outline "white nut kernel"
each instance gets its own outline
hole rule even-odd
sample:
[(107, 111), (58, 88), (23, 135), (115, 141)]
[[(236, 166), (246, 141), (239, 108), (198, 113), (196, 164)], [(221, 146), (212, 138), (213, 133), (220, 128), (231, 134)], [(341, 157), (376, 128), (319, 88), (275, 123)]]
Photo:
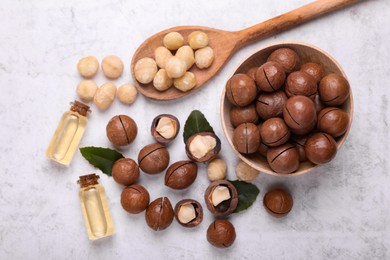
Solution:
[(201, 31), (195, 31), (191, 33), (190, 33), (188, 37), (188, 41), (191, 48), (195, 50), (198, 49), (205, 47), (208, 45), (208, 41), (209, 41), (207, 34)]
[(96, 107), (100, 110), (106, 110), (112, 103), (115, 97), (116, 91), (116, 87), (113, 83), (109, 82), (104, 84), (96, 91), (94, 98), (94, 103)]
[(156, 74), (153, 80), (153, 86), (159, 91), (164, 91), (168, 89), (172, 86), (173, 81), (172, 80), (168, 75), (165, 69), (160, 69)]
[(181, 59), (185, 62), (187, 66), (187, 70), (190, 69), (195, 62), (195, 58), (193, 49), (190, 46), (186, 45), (179, 48), (176, 53), (175, 56)]
[(123, 104), (131, 105), (136, 100), (137, 96), (137, 90), (133, 84), (132, 84), (126, 83), (128, 84), (124, 84), (118, 88), (117, 92), (117, 96), (120, 102), (125, 103)]
[(87, 56), (79, 60), (79, 61), (77, 65), (77, 69), (81, 76), (88, 78), (93, 77), (97, 72), (99, 67), (99, 63), (97, 59), (95, 57), (91, 56)]
[(214, 59), (214, 53), (212, 48), (210, 47), (203, 47), (205, 48), (198, 49), (195, 53), (195, 60), (196, 66), (200, 69), (204, 69), (210, 67)]
[(78, 95), (83, 101), (88, 102), (92, 101), (96, 92), (98, 88), (94, 81), (90, 80), (82, 80), (78, 85), (76, 90)]
[(166, 47), (160, 46), (156, 48), (154, 54), (155, 60), (159, 68), (165, 69), (166, 64), (167, 60), (173, 56), (171, 52)]
[(184, 43), (184, 38), (180, 33), (176, 32), (171, 32), (166, 35), (165, 35), (163, 39), (163, 43), (166, 48), (170, 50), (176, 50), (180, 48)]
[(196, 83), (196, 79), (194, 74), (191, 72), (185, 72), (185, 74), (183, 76), (179, 78), (175, 78), (173, 81), (174, 86), (181, 91), (186, 92), (190, 90), (195, 87)]
[(253, 181), (259, 174), (259, 171), (258, 171), (243, 161), (240, 161), (237, 165), (235, 170), (237, 178), (242, 181), (249, 182)]
[(176, 121), (168, 117), (161, 117), (158, 121), (156, 128), (156, 130), (160, 135), (166, 139), (170, 139), (174, 137), (176, 135), (177, 131), (177, 125)]
[(213, 149), (216, 147), (217, 143), (216, 139), (214, 137), (210, 136), (196, 135), (198, 136), (195, 136), (191, 143), (190, 142), (189, 148), (191, 155), (199, 159), (203, 157)]
[(178, 213), (178, 218), (181, 223), (186, 224), (190, 222), (195, 219), (196, 219), (196, 212), (194, 206), (190, 203), (186, 204), (185, 204), (180, 207)]
[(228, 187), (220, 185), (216, 187), (215, 187), (213, 191), (211, 196), (211, 200), (214, 206), (216, 206), (220, 204), (222, 202), (227, 200), (231, 198), (230, 192)]
[(103, 58), (101, 66), (102, 68), (103, 73), (106, 77), (111, 79), (115, 79), (121, 76), (123, 72), (124, 66), (122, 60), (117, 56), (114, 55), (110, 55)]
[(183, 76), (187, 69), (187, 66), (185, 62), (181, 59), (177, 57), (173, 56), (167, 60), (165, 67), (167, 73), (170, 78), (179, 78)]
[(224, 160), (220, 159), (221, 158), (216, 158), (209, 162), (208, 166), (207, 167), (207, 172), (209, 180), (212, 181), (221, 180), (225, 178), (227, 174), (227, 166)]
[(155, 61), (151, 58), (146, 57), (141, 59), (137, 61), (135, 65), (134, 70), (135, 77), (137, 81), (143, 84), (147, 84), (153, 81), (154, 78), (157, 72), (157, 65)]

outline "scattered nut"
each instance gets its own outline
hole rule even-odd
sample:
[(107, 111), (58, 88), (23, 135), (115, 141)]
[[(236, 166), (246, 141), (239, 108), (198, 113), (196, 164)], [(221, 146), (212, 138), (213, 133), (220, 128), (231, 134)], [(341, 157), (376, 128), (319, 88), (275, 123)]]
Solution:
[(83, 101), (88, 102), (92, 101), (96, 92), (98, 88), (94, 81), (90, 80), (83, 80), (78, 84), (77, 89), (77, 93), (78, 95)]
[(132, 84), (127, 83), (120, 86), (117, 91), (117, 96), (121, 103), (129, 105), (133, 104), (137, 97), (138, 92), (134, 85)]
[(166, 34), (163, 39), (163, 43), (166, 48), (170, 50), (176, 50), (180, 48), (184, 43), (184, 38), (180, 33), (176, 32), (171, 32), (167, 34)]
[(256, 179), (256, 178), (259, 174), (259, 171), (253, 168), (245, 162), (244, 161), (240, 161), (237, 165), (235, 169), (235, 171), (236, 175), (239, 180), (247, 182), (251, 182)]
[(157, 66), (162, 69), (165, 69), (165, 67), (167, 60), (173, 56), (171, 52), (166, 47), (160, 46), (156, 48), (155, 51), (154, 55)]
[(94, 96), (94, 105), (100, 110), (106, 110), (113, 103), (116, 93), (116, 87), (113, 83), (109, 82), (104, 84), (99, 88), (98, 88)]
[(187, 64), (181, 59), (177, 57), (173, 56), (167, 60), (165, 68), (168, 76), (171, 78), (179, 78), (183, 76), (186, 72), (187, 68)]
[(291, 194), (287, 191), (283, 189), (273, 189), (275, 190), (271, 190), (266, 193), (263, 200), (263, 204), (268, 213), (277, 218), (280, 218), (285, 216), (291, 211), (293, 204), (293, 200)]
[(174, 139), (175, 139), (180, 129), (180, 124), (178, 120), (175, 116), (167, 114), (161, 114), (154, 118), (151, 128), (151, 133), (155, 140), (160, 143), (164, 144), (168, 144), (169, 143)]
[(207, 239), (210, 244), (218, 248), (225, 248), (229, 247), (234, 243), (236, 236), (236, 234), (234, 226), (227, 220), (222, 219), (218, 219), (211, 223), (207, 231)]
[(190, 46), (186, 45), (181, 47), (180, 47), (175, 54), (175, 56), (181, 59), (186, 63), (187, 69), (187, 70), (190, 69), (195, 62), (195, 58), (193, 49)]
[(88, 78), (93, 77), (97, 72), (99, 67), (99, 63), (97, 59), (95, 57), (91, 56), (87, 56), (79, 60), (79, 61), (77, 65), (77, 69), (81, 76)]
[(118, 146), (124, 146), (129, 144), (133, 142), (137, 135), (137, 126), (134, 120), (128, 116), (124, 115), (118, 115), (111, 118), (106, 127), (106, 134), (109, 140), (113, 145)]
[(157, 65), (154, 59), (150, 58), (143, 58), (139, 60), (138, 60), (135, 65), (134, 70), (135, 77), (137, 81), (143, 84), (147, 84), (153, 81), (154, 78), (157, 72)]
[(217, 158), (212, 160), (208, 163), (207, 170), (207, 172), (209, 180), (212, 181), (221, 180), (225, 178), (227, 174), (227, 166), (224, 160), (220, 159), (221, 158)]
[(107, 78), (111, 79), (115, 79), (121, 76), (123, 72), (124, 66), (122, 61), (118, 56), (112, 55), (110, 55), (103, 58), (101, 66), (104, 74)]
[(124, 188), (121, 194), (121, 204), (123, 208), (124, 209), (128, 212), (134, 214), (135, 214), (139, 213), (143, 211), (148, 207), (150, 198), (148, 191), (142, 186), (137, 184), (132, 185)]
[(221, 143), (219, 138), (215, 134), (211, 132), (201, 132), (191, 136), (186, 143), (186, 153), (189, 158), (194, 161), (199, 162), (205, 162), (209, 161), (213, 159), (217, 156), (220, 151), (221, 147)]
[(172, 223), (174, 216), (174, 212), (171, 204), (168, 198), (166, 197), (160, 197), (155, 200), (147, 207), (145, 215), (145, 219), (149, 227), (156, 231), (160, 231), (165, 229)]
[(133, 160), (129, 158), (122, 158), (115, 161), (115, 162), (112, 168), (112, 176), (114, 180), (118, 183), (123, 185), (128, 186), (134, 183), (138, 180), (139, 176), (139, 168), (136, 162)]
[(185, 72), (185, 73), (182, 77), (178, 78), (175, 78), (173, 81), (174, 86), (179, 90), (183, 92), (186, 92), (194, 88), (196, 84), (196, 80), (195, 75), (191, 72), (187, 71), (189, 72)]
[(167, 170), (165, 177), (165, 185), (173, 189), (184, 189), (190, 186), (195, 180), (197, 176), (198, 167), (197, 166), (193, 161), (187, 160), (185, 161), (179, 161), (171, 165)]
[(207, 207), (212, 214), (217, 217), (223, 217), (227, 216), (233, 212), (236, 208), (238, 203), (238, 196), (236, 188), (227, 180), (218, 180), (211, 183), (206, 190), (204, 196)]
[(195, 62), (196, 66), (200, 69), (205, 69), (211, 66), (212, 63), (214, 59), (214, 52), (212, 48), (210, 47), (203, 47), (205, 48), (198, 49), (195, 53)]
[(195, 50), (206, 47), (208, 44), (209, 40), (207, 34), (201, 31), (194, 31), (189, 34), (188, 39), (189, 44), (193, 50)]
[(148, 174), (156, 174), (161, 172), (165, 169), (166, 169), (169, 163), (169, 159), (170, 159), (169, 153), (165, 146), (161, 145), (162, 144), (154, 143), (156, 144), (151, 144), (146, 146), (141, 149), (138, 155), (138, 164), (142, 171), (143, 171)]
[(183, 199), (176, 204), (175, 209), (175, 217), (178, 223), (183, 226), (189, 228), (195, 227), (201, 223), (203, 219), (203, 210), (201, 205), (198, 201), (190, 199)]

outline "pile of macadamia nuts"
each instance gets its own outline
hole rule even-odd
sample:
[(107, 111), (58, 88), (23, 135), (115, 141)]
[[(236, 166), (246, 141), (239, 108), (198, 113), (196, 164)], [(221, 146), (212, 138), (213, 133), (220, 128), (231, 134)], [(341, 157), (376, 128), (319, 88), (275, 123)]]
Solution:
[[(94, 105), (100, 110), (105, 110), (110, 107), (116, 97), (124, 104), (131, 105), (135, 100), (137, 96), (137, 91), (134, 85), (129, 83), (126, 83), (117, 88), (114, 83), (110, 82), (105, 83), (99, 87), (97, 85), (92, 79), (97, 73), (99, 68), (99, 62), (96, 57), (88, 56), (79, 60), (77, 67), (78, 72), (84, 79), (78, 84), (76, 92), (82, 101), (87, 103), (93, 101)], [(122, 60), (118, 56), (110, 55), (103, 58), (101, 65), (102, 70), (105, 77), (111, 80), (117, 79), (122, 75), (124, 67)]]
[(234, 128), (232, 140), (236, 150), (241, 153), (247, 155), (256, 153), (266, 157), (270, 168), (277, 173), (287, 174), (295, 172), (299, 168), (300, 162), (308, 160), (314, 164), (320, 164), (327, 163), (335, 157), (337, 150), (336, 140), (346, 132), (350, 122), (348, 113), (339, 107), (349, 98), (350, 87), (347, 79), (341, 75), (334, 73), (325, 74), (324, 67), (320, 64), (310, 62), (302, 64), (301, 59), (295, 51), (289, 48), (279, 48), (271, 53), (266, 62), (259, 67), (252, 68), (245, 74), (241, 73), (233, 75), (226, 84), (226, 96), (233, 106), (230, 111), (230, 121)]
[(214, 59), (214, 53), (212, 48), (208, 46), (209, 42), (208, 35), (201, 31), (193, 31), (188, 35), (187, 42), (187, 46), (183, 36), (177, 32), (171, 32), (165, 35), (162, 41), (163, 45), (155, 49), (154, 54), (154, 59), (147, 57), (141, 59), (136, 62), (134, 69), (135, 78), (139, 83), (144, 84), (152, 83), (156, 90), (160, 91), (164, 91), (173, 86), (177, 89), (183, 92), (187, 92), (196, 86), (196, 79), (195, 74), (189, 71), (194, 64), (200, 69), (205, 69), (211, 66)]

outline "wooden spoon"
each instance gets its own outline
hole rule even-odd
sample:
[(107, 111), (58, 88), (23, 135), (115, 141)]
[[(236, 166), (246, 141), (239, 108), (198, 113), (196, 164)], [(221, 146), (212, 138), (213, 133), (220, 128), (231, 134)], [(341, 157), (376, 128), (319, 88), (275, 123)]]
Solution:
[[(359, 0), (318, 0), (294, 10), (261, 23), (240, 31), (226, 31), (200, 26), (180, 26), (171, 28), (160, 32), (152, 36), (140, 45), (133, 56), (131, 64), (131, 72), (137, 88), (146, 97), (156, 100), (173, 100), (193, 93), (202, 87), (208, 80), (214, 76), (237, 50), (249, 43), (269, 36), (315, 18), (324, 14), (354, 3)], [(141, 84), (135, 80), (134, 67), (136, 62), (140, 59), (146, 57), (154, 58), (154, 50), (158, 47), (163, 45), (162, 40), (165, 35), (170, 32), (180, 32), (186, 39), (189, 34), (197, 29), (204, 32), (209, 36), (209, 46), (213, 48), (215, 57), (211, 66), (207, 69), (200, 70), (195, 65), (189, 70), (195, 74), (197, 82), (196, 86), (191, 90), (187, 92), (178, 91), (174, 86), (165, 91), (161, 92), (155, 89), (152, 83), (146, 84)]]

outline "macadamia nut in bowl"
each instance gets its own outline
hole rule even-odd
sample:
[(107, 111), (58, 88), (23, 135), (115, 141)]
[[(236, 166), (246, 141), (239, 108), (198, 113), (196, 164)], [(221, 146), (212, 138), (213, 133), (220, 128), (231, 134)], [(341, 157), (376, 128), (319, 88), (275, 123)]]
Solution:
[[(250, 166), (258, 171), (272, 175), (285, 176), (294, 176), (306, 173), (323, 163), (327, 163), (334, 157), (345, 141), (351, 127), (353, 110), (353, 100), (352, 89), (342, 68), (330, 55), (318, 48), (307, 44), (299, 43), (279, 43), (258, 50), (243, 61), (226, 80), (226, 84), (221, 97), (221, 116), (222, 126), (228, 142), (238, 157)], [(249, 78), (254, 80), (258, 89), (256, 93), (240, 91), (232, 87), (232, 80), (238, 77), (246, 79), (245, 90), (250, 90)], [(298, 148), (295, 139), (305, 140), (317, 132), (325, 132), (317, 142), (312, 141), (306, 146), (310, 156), (302, 156), (303, 146)], [(334, 138), (336, 150), (328, 149), (330, 154), (322, 154), (315, 144)], [(254, 123), (258, 126), (259, 131), (248, 131), (248, 127), (242, 127)], [(257, 117), (248, 113), (236, 113), (242, 110), (251, 112), (254, 105), (256, 109)], [(264, 70), (265, 66), (269, 71)]]

